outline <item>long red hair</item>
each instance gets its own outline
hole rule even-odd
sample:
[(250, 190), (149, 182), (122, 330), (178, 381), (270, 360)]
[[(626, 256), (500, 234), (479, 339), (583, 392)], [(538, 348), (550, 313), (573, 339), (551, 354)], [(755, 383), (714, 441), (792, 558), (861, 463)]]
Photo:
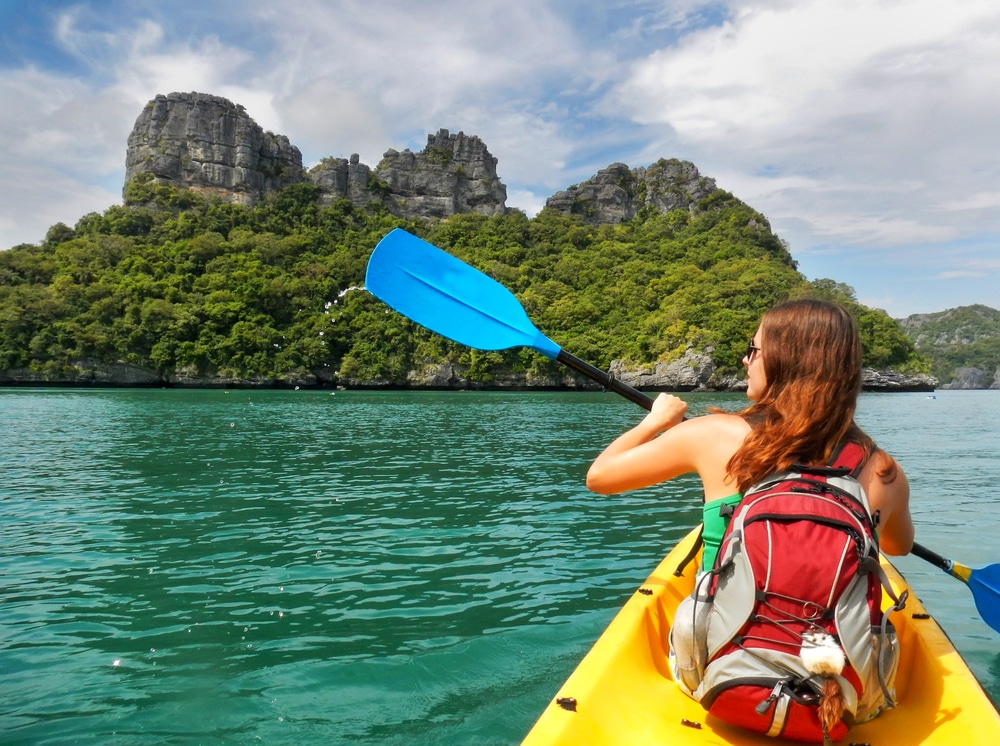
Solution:
[(728, 473), (735, 478), (742, 492), (769, 474), (790, 468), (794, 463), (826, 463), (837, 445), (847, 439), (862, 444), (868, 457), (875, 451), (875, 444), (853, 421), (862, 379), (862, 348), (857, 326), (849, 312), (839, 304), (812, 299), (784, 302), (770, 310), (762, 318), (757, 341), (767, 383), (757, 401), (740, 413), (752, 427), (751, 432), (727, 465)]

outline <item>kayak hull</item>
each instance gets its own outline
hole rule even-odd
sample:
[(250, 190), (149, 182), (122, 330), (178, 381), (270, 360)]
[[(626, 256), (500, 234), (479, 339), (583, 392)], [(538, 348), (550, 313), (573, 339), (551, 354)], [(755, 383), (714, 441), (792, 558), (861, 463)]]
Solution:
[[(783, 741), (743, 731), (709, 716), (699, 704), (682, 693), (672, 679), (667, 660), (669, 631), (677, 605), (692, 590), (696, 565), (693, 561), (680, 578), (673, 573), (695, 542), (696, 530), (683, 539), (628, 601), (543, 712), (521, 746), (656, 744), (771, 744)], [(899, 636), (901, 655), (896, 682), (897, 707), (851, 729), (842, 743), (869, 743), (873, 746), (1000, 744), (1000, 714), (936, 621), (932, 618), (912, 592), (905, 609), (890, 616)], [(881, 562), (897, 595), (908, 588), (902, 577), (884, 557)]]

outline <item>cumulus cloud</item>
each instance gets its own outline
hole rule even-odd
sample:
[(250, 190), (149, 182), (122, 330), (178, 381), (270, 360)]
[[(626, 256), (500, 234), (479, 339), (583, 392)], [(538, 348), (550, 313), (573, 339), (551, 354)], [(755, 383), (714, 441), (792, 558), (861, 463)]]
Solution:
[[(571, 137), (565, 130), (564, 89), (590, 86), (590, 74), (578, 69), (588, 56), (564, 18), (557, 17), (545, 4), (513, 4), (496, 0), (471, 4), (453, 1), (420, 3), (384, 0), (376, 2), (345, 2), (333, 7), (326, 3), (302, 2), (277, 9), (271, 6), (258, 6), (257, 13), (273, 30), (275, 38), (270, 78), (280, 94), (278, 103), (290, 137), (315, 157), (358, 151), (369, 162), (376, 162), (387, 148), (423, 148), (426, 135), (440, 128), (480, 135), (498, 158), (506, 179), (537, 184), (550, 180), (561, 171)], [(599, 64), (604, 54), (598, 52), (590, 58)]]
[(121, 201), (119, 191), (112, 192), (98, 184), (86, 184), (60, 170), (58, 166), (41, 164), (30, 158), (4, 157), (0, 163), (5, 179), (17, 187), (5, 191), (4, 196), (0, 203), (0, 248), (5, 249), (23, 243), (40, 243), (50, 226), (60, 222), (72, 226), (83, 216), (92, 212), (101, 212), (111, 205)]
[(33, 243), (42, 240), (48, 227), (59, 221), (72, 225), (85, 213), (102, 210), (119, 200), (119, 194), (108, 191), (97, 182), (122, 167), (125, 155), (124, 139), (129, 129), (119, 121), (129, 113), (118, 97), (94, 91), (79, 81), (49, 74), (34, 68), (25, 68), (0, 77), (0, 129), (8, 146), (0, 150), (0, 167), (7, 185), (0, 203), (0, 247), (5, 248), (21, 243)]
[(378, 108), (363, 91), (346, 88), (336, 78), (319, 78), (275, 102), (286, 132), (290, 132), (294, 144), (301, 149), (307, 166), (326, 156), (346, 157), (353, 153), (361, 154), (361, 161), (374, 166), (391, 141), (391, 135), (378, 113)]
[[(642, 124), (663, 127), (708, 169), (733, 175), (742, 197), (767, 213), (780, 228), (788, 221), (801, 245), (836, 236), (843, 242), (892, 246), (916, 239), (947, 240), (971, 229), (959, 214), (922, 219), (929, 211), (966, 210), (954, 201), (940, 201), (941, 194), (969, 191), (983, 172), (997, 171), (997, 134), (979, 123), (1000, 115), (1000, 101), (988, 94), (1000, 80), (1000, 19), (993, 3), (976, 0), (951, 6), (925, 0), (898, 2), (803, 0), (795, 3), (733, 4), (727, 22), (691, 33), (676, 45), (637, 61), (612, 100)], [(753, 178), (762, 171), (772, 178)], [(981, 208), (995, 207), (980, 200)]]

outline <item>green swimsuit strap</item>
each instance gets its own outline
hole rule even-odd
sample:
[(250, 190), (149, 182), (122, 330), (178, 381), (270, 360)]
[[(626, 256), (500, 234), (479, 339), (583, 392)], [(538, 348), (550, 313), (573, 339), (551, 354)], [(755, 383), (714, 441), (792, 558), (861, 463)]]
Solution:
[(703, 506), (703, 537), (704, 543), (702, 569), (707, 570), (712, 568), (728, 522), (728, 516), (732, 511), (725, 511), (724, 515), (722, 509), (725, 505), (731, 507), (739, 503), (742, 497), (738, 492), (732, 495), (706, 502)]

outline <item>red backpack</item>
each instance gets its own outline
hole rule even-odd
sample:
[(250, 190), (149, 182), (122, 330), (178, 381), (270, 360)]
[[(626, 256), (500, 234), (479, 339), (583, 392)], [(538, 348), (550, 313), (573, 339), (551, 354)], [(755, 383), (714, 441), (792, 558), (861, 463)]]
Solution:
[(699, 577), (693, 594), (679, 605), (671, 632), (671, 653), (678, 685), (720, 720), (764, 734), (808, 742), (842, 740), (851, 724), (868, 719), (894, 704), (892, 685), (898, 660), (898, 644), (887, 613), (881, 611), (883, 586), (900, 610), (906, 598), (896, 599), (880, 567), (875, 523), (866, 496), (856, 478), (863, 465), (864, 453), (860, 445), (848, 443), (837, 452), (828, 466), (815, 467), (796, 464), (791, 471), (772, 475), (748, 490), (733, 510), (713, 568)]

